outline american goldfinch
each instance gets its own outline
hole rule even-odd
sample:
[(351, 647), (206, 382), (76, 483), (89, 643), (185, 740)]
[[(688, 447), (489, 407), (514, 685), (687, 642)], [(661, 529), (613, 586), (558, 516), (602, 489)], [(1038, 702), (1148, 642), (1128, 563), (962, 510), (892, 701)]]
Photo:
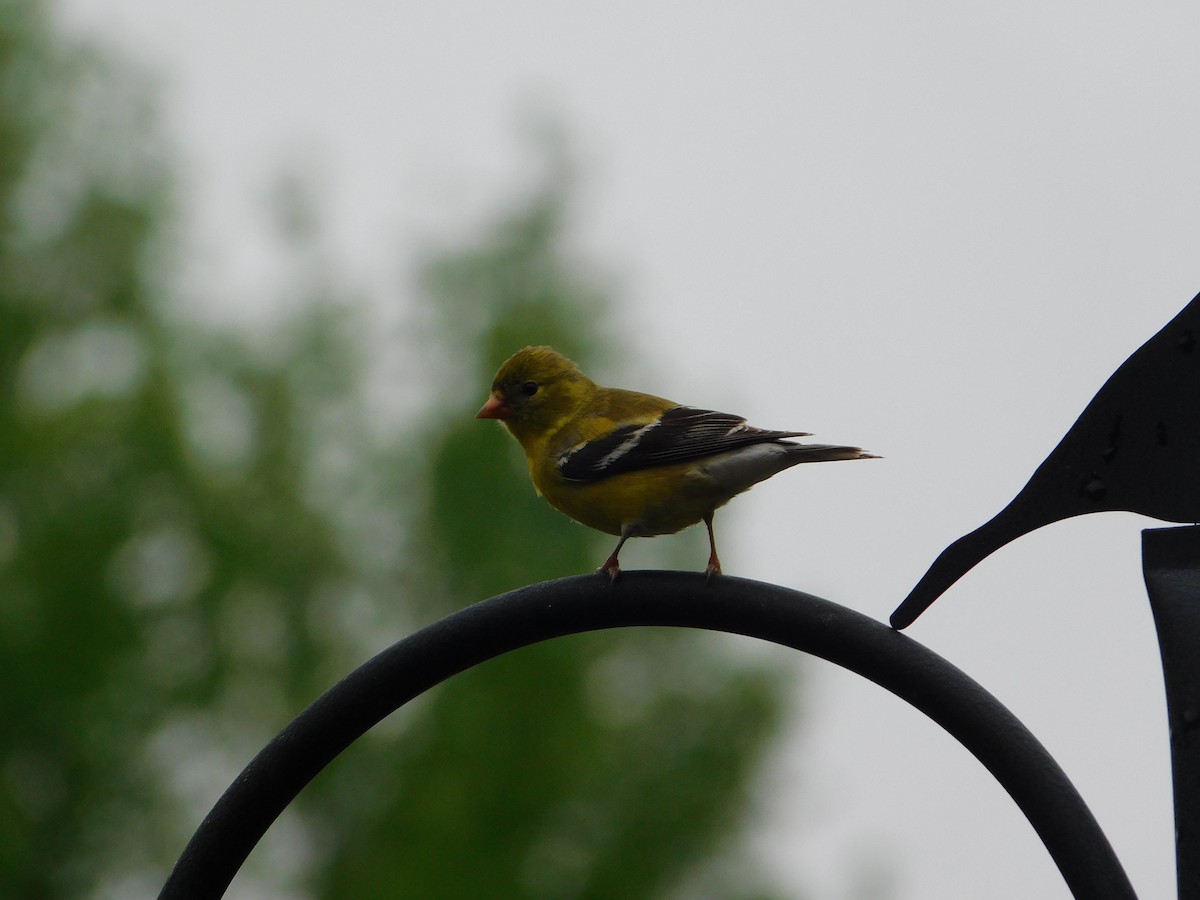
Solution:
[(520, 349), (499, 368), (491, 387), (491, 395), (476, 417), (501, 420), (524, 449), (534, 487), (552, 506), (582, 524), (619, 537), (616, 547), (599, 571), (617, 578), (619, 551), (629, 538), (674, 533), (703, 520), (707, 528), (711, 552), (705, 572), (711, 577), (721, 572), (713, 530), (714, 511), (741, 492), (795, 464), (818, 461), (875, 458), (856, 447), (798, 443), (785, 439), (806, 436), (805, 432), (767, 430), (751, 427), (740, 416), (679, 405), (657, 396), (597, 385), (572, 362), (548, 346)]

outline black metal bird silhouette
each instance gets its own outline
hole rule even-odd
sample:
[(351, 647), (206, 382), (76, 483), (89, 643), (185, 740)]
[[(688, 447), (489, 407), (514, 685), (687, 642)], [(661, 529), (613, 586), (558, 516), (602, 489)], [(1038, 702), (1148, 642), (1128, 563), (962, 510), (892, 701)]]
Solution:
[(1114, 510), (1131, 511), (1174, 523), (1200, 523), (1200, 345), (1200, 298), (1198, 294), (1176, 317), (1132, 355), (1109, 378), (1064, 437), (1008, 506), (987, 523), (948, 546), (891, 616), (891, 625), (899, 630), (908, 626), (958, 579), (993, 552), (1017, 538), (1044, 525), (1081, 514)]

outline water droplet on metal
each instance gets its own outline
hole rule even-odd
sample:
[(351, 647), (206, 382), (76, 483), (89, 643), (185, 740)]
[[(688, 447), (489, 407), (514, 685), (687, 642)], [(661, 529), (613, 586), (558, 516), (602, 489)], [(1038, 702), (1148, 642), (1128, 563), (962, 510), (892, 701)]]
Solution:
[(1099, 501), (1103, 499), (1106, 493), (1106, 484), (1101, 478), (1093, 473), (1092, 478), (1084, 485), (1084, 493), (1087, 498), (1094, 501)]
[(1160, 420), (1157, 425), (1157, 439), (1160, 447), (1165, 447), (1168, 443), (1168, 435), (1166, 423)]

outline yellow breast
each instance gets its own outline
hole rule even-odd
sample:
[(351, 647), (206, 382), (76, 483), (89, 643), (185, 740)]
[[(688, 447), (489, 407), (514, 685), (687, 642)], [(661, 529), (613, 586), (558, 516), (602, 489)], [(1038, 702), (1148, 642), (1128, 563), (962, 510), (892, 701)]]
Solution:
[(657, 467), (613, 476), (599, 481), (582, 483), (566, 481), (551, 462), (541, 466), (531, 465), (530, 472), (535, 486), (550, 504), (576, 521), (606, 533), (617, 535), (628, 525), (637, 536), (674, 533), (698, 522), (715, 508), (729, 499), (716, 490), (712, 480), (693, 464)]

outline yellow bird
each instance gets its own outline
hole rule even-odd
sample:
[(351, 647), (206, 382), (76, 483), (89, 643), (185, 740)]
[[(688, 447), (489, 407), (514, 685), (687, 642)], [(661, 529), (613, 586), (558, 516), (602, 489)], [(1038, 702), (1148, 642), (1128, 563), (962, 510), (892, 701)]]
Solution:
[(711, 549), (706, 571), (710, 577), (721, 572), (713, 530), (714, 511), (741, 492), (791, 466), (805, 462), (876, 458), (857, 447), (798, 443), (785, 439), (809, 435), (805, 432), (764, 430), (750, 426), (736, 415), (683, 406), (657, 396), (596, 385), (573, 362), (546, 345), (520, 349), (499, 368), (491, 387), (491, 395), (476, 417), (501, 420), (524, 449), (534, 487), (552, 506), (584, 525), (620, 537), (614, 550), (600, 570), (615, 579), (619, 573), (618, 554), (628, 538), (674, 533), (704, 520)]

